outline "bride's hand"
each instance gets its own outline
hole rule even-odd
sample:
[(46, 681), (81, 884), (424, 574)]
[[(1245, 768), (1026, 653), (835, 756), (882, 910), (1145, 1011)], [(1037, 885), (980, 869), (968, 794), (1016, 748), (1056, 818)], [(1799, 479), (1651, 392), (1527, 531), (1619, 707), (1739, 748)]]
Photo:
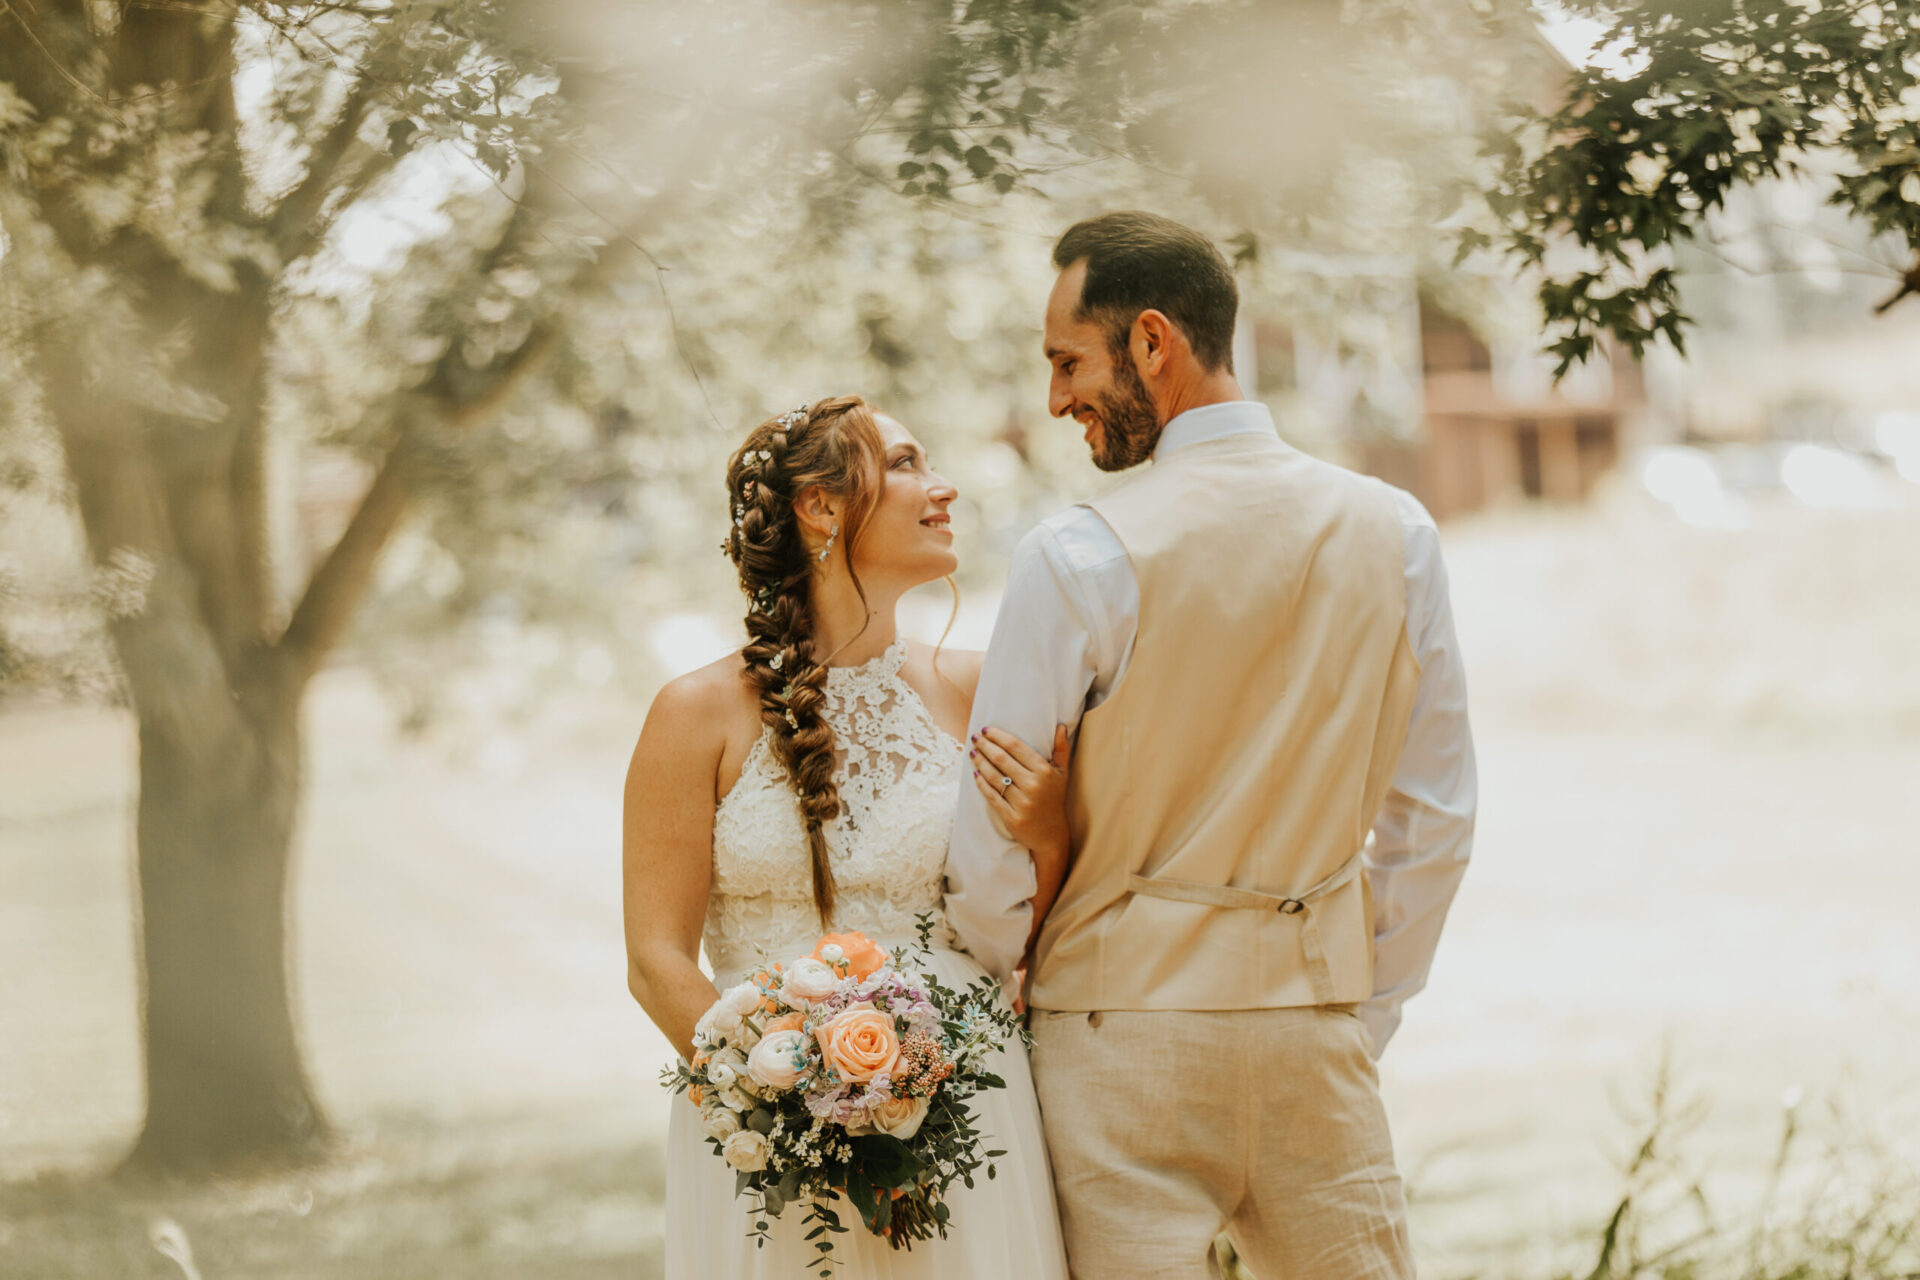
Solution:
[(993, 812), (1001, 819), (1012, 838), (1030, 850), (1038, 862), (1056, 860), (1063, 865), (1070, 851), (1066, 796), (1072, 749), (1066, 726), (1057, 726), (1050, 761), (1015, 736), (990, 726), (974, 736), (970, 751), (976, 783)]

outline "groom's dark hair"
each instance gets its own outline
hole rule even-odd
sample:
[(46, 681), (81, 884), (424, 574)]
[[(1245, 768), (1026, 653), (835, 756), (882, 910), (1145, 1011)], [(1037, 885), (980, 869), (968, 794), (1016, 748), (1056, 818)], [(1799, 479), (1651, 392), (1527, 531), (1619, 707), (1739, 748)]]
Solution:
[(1232, 370), (1232, 344), (1238, 301), (1237, 285), (1227, 261), (1204, 235), (1169, 219), (1143, 211), (1116, 211), (1076, 223), (1061, 236), (1052, 254), (1055, 267), (1063, 271), (1082, 258), (1088, 263), (1077, 315), (1105, 325), (1109, 346), (1118, 357), (1126, 351), (1132, 323), (1146, 309), (1160, 310), (1182, 330), (1204, 368)]

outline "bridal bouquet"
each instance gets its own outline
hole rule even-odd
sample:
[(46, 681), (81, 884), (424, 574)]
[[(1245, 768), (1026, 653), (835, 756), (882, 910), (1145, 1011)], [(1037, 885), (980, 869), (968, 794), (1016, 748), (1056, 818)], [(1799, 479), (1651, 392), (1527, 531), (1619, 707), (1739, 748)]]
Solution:
[(972, 1187), (975, 1171), (1006, 1152), (985, 1149), (965, 1104), (974, 1093), (1005, 1085), (983, 1065), (992, 1052), (1023, 1031), (1018, 1015), (998, 1002), (998, 984), (982, 977), (958, 992), (911, 968), (911, 958), (927, 951), (933, 918), (921, 916), (918, 944), (897, 959), (860, 933), (826, 935), (808, 955), (772, 965), (723, 993), (696, 1025), (692, 1064), (676, 1063), (663, 1074), (669, 1088), (689, 1093), (713, 1150), (736, 1171), (736, 1194), (752, 1196), (752, 1231), (764, 1245), (770, 1217), (797, 1201), (807, 1201), (808, 1236), (829, 1268), (834, 1234), (846, 1231), (832, 1205), (845, 1194), (867, 1229), (899, 1249), (946, 1232), (951, 1212), (942, 1195), (957, 1178)]

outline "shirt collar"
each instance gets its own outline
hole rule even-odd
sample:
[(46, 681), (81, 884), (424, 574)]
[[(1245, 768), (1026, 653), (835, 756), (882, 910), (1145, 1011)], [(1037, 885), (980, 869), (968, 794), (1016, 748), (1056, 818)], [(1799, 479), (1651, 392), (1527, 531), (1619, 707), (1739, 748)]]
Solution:
[(1152, 455), (1157, 460), (1170, 451), (1206, 441), (1236, 435), (1262, 433), (1278, 436), (1269, 408), (1260, 401), (1241, 400), (1210, 404), (1189, 410), (1177, 416), (1166, 425)]

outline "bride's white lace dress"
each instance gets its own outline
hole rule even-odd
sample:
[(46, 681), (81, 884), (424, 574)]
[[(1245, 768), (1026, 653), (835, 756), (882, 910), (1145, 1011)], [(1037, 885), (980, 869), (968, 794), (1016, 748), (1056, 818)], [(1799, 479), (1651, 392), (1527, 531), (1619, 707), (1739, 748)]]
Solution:
[[(899, 675), (907, 650), (898, 642), (864, 666), (828, 670), (825, 715), (839, 744), (835, 772), (843, 813), (824, 829), (836, 884), (835, 931), (859, 931), (891, 948), (912, 941), (922, 912), (936, 916), (935, 948), (929, 968), (948, 984), (959, 986), (984, 972), (970, 957), (950, 949), (952, 935), (941, 914), (944, 863), (958, 788), (969, 772), (963, 745), (936, 727), (918, 695)], [(1008, 1085), (976, 1096), (971, 1104), (990, 1148), (1004, 1149), (994, 1179), (953, 1187), (950, 1235), (898, 1251), (865, 1233), (850, 1206), (840, 1205), (847, 1232), (834, 1238), (840, 1280), (1050, 1280), (1067, 1276), (1040, 1119), (1024, 1051), (1016, 1045), (992, 1068)], [(822, 932), (814, 910), (807, 845), (797, 800), (764, 735), (750, 751), (738, 782), (720, 803), (714, 822), (713, 875), (703, 941), (718, 986), (723, 989), (759, 967), (763, 957), (782, 959), (809, 952)], [(805, 1279), (820, 1269), (798, 1205), (771, 1221), (771, 1240), (761, 1248), (748, 1238), (748, 1202), (734, 1197), (734, 1176), (703, 1139), (694, 1106), (682, 1094), (673, 1100), (668, 1144), (666, 1280)]]

